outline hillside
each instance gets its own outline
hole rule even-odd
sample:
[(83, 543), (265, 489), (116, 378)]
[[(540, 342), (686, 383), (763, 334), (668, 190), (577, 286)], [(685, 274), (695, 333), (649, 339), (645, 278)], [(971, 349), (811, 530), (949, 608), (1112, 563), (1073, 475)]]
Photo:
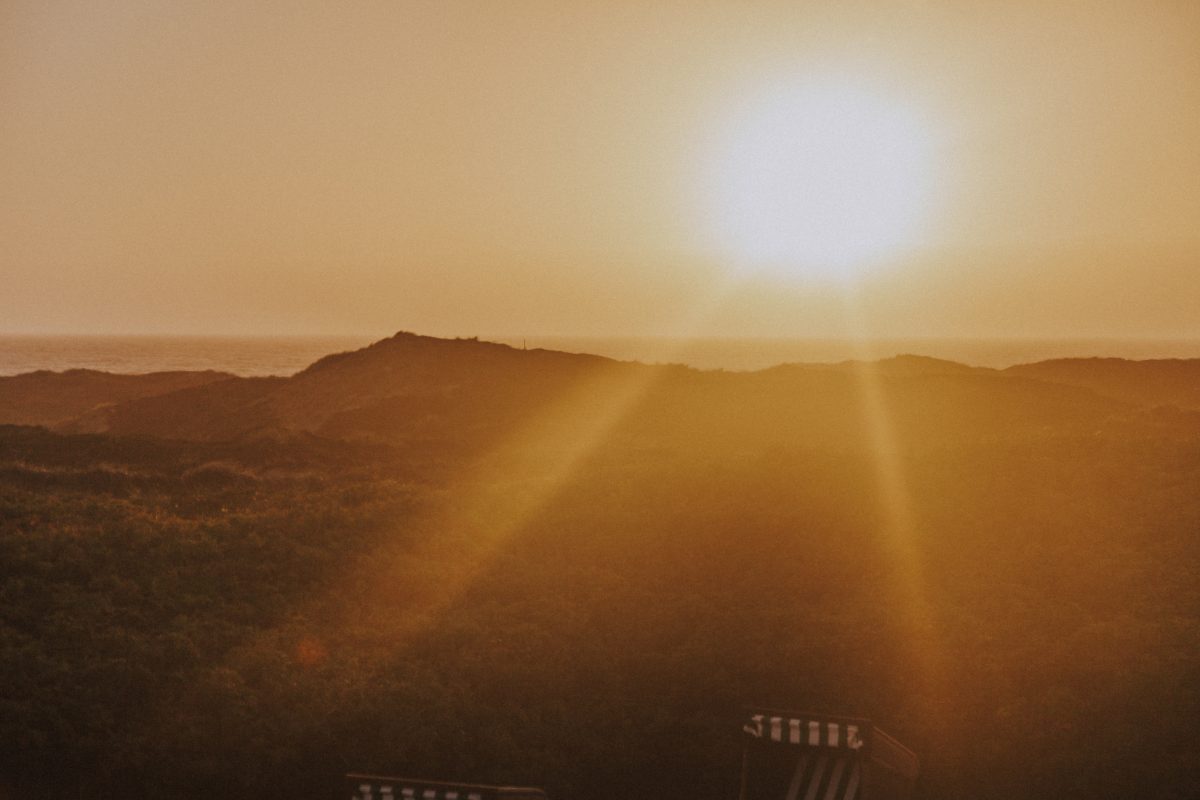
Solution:
[[(583, 427), (600, 418), (611, 418), (612, 435), (640, 436), (646, 442), (740, 442), (751, 449), (767, 442), (839, 447), (865, 442), (868, 416), (883, 412), (898, 441), (916, 446), (966, 440), (1037, 436), (1047, 431), (1090, 433), (1113, 426), (1163, 424), (1137, 415), (1133, 399), (1114, 397), (1043, 374), (975, 368), (940, 360), (905, 355), (873, 364), (789, 365), (753, 373), (704, 372), (677, 366), (652, 366), (543, 350), (527, 351), (475, 340), (448, 340), (402, 333), (360, 350), (326, 357), (291, 378), (227, 380), (118, 403), (60, 425), (60, 430), (213, 441), (268, 435), (313, 434), (333, 438), (477, 449), (529, 424)], [(1196, 427), (1189, 417), (1168, 424)]]
[(871, 717), (919, 752), (923, 800), (1132, 796), (1179, 800), (1199, 792), (1200, 510), (1200, 413), (1138, 404), (1040, 378), (908, 356), (873, 364), (791, 365), (753, 373), (709, 372), (402, 334), (358, 351), (326, 357), (293, 378), (220, 380), (91, 410), (57, 431), (0, 425), (0, 797), (36, 794), (58, 799), (330, 797), (347, 770), (546, 786), (554, 800), (729, 800), (737, 795), (739, 708), (751, 704)]
[(1151, 406), (1175, 406), (1181, 409), (1200, 410), (1200, 359), (1159, 359), (1136, 361), (1112, 358), (1053, 359), (1052, 360), (1010, 367), (1004, 373), (1055, 383), (1086, 388), (1105, 396), (1136, 404)]
[(59, 373), (42, 371), (13, 376), (0, 376), (0, 424), (56, 426), (99, 408), (151, 396), (159, 395), (230, 379), (232, 375), (213, 371), (191, 372), (163, 372), (135, 375), (121, 375), (91, 370), (78, 369)]
[(402, 333), (358, 351), (327, 356), (291, 378), (239, 379), (115, 405), (89, 420), (82, 428), (91, 431), (198, 440), (224, 440), (267, 433), (316, 433), (339, 438), (372, 438), (399, 440), (476, 435), (475, 427), (502, 427), (576, 384), (593, 377), (645, 369), (596, 357), (544, 351), (522, 351), (503, 345), (467, 340), (448, 340)]

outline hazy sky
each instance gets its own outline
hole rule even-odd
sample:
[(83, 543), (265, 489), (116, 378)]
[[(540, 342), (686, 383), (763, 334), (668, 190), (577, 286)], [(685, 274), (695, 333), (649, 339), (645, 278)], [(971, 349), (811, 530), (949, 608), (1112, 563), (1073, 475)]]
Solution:
[(736, 128), (745, 98), (794, 79), (864, 86), (920, 119), (933, 155), (929, 207), (917, 246), (895, 254), (853, 290), (864, 320), (878, 335), (1200, 336), (1200, 2), (708, 2), (299, 2), (73, 2), (0, 0), (0, 332), (379, 333), (405, 329), (437, 334), (653, 334), (695, 330), (718, 335), (836, 335), (844, 331), (842, 291), (805, 280), (733, 275), (713, 229), (710, 169), (723, 133)]

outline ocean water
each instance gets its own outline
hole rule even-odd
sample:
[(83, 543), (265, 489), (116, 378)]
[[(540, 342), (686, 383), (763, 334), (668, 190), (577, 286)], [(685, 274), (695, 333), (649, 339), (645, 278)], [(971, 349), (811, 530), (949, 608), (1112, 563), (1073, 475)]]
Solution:
[(186, 371), (215, 370), (246, 376), (289, 375), (299, 371), (324, 355), (361, 348), (373, 340), (369, 337), (257, 337), (137, 336), (19, 336), (0, 336), (0, 375), (11, 375), (40, 370), (60, 371), (80, 368), (119, 373), (139, 373), (182, 370)]
[[(618, 359), (658, 363), (682, 363), (701, 369), (754, 370), (784, 363), (824, 363), (864, 357), (883, 358), (901, 354), (920, 354), (980, 366), (1001, 367), (1053, 358), (1107, 356), (1135, 359), (1164, 358), (1200, 358), (1200, 340), (1100, 339), (1085, 340), (985, 339), (894, 339), (863, 343), (832, 339), (703, 338), (690, 340), (640, 337), (482, 337), (519, 347), (540, 348), (599, 354)], [(381, 337), (359, 336), (291, 337), (103, 336), (7, 336), (0, 336), (0, 376), (42, 370), (60, 371), (81, 368), (123, 373), (141, 373), (171, 370), (218, 370), (246, 376), (291, 375), (325, 355), (360, 348)]]

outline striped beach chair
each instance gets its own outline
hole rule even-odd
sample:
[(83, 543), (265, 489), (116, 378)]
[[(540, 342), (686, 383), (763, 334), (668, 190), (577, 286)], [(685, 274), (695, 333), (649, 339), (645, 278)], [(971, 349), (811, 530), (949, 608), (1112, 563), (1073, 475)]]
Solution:
[(919, 761), (913, 752), (865, 719), (753, 709), (743, 727), (745, 741), (740, 800), (909, 800), (919, 769)]
[(537, 788), (516, 787), (444, 782), (352, 773), (345, 777), (346, 797), (350, 800), (547, 800), (546, 792)]

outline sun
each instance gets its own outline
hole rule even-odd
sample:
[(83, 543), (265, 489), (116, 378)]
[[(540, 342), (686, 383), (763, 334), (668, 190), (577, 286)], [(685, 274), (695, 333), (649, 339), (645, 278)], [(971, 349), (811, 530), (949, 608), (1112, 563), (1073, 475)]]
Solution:
[(707, 225), (724, 259), (735, 273), (814, 282), (849, 283), (893, 263), (919, 244), (927, 222), (934, 185), (935, 164), (930, 127), (910, 105), (879, 91), (846, 81), (825, 78), (782, 82), (749, 95), (729, 118), (712, 150), (706, 184)]

